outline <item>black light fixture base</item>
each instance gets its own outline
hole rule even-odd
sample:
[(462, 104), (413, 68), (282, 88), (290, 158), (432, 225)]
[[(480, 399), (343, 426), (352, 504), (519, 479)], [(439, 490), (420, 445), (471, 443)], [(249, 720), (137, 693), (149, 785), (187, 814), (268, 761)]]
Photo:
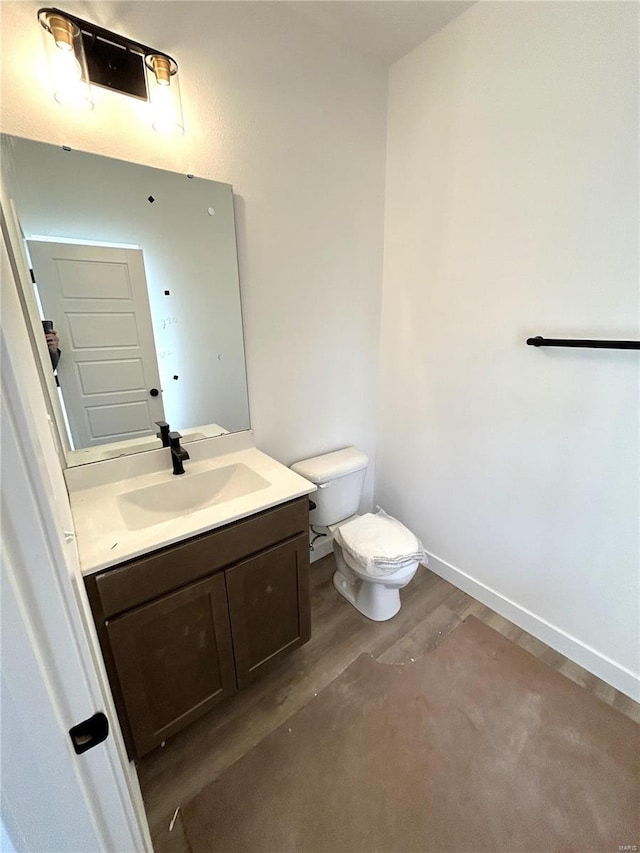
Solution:
[(80, 29), (90, 82), (95, 85), (145, 101), (149, 100), (145, 62), (148, 56), (166, 56), (172, 69), (178, 69), (175, 61), (164, 53), (151, 47), (134, 41), (55, 8), (43, 8), (38, 11), (38, 17), (44, 14), (57, 14), (74, 23)]
[(122, 44), (117, 44), (98, 35), (87, 32), (82, 28), (82, 37), (89, 75), (92, 84), (123, 93), (142, 100), (148, 100), (145, 65), (143, 55)]

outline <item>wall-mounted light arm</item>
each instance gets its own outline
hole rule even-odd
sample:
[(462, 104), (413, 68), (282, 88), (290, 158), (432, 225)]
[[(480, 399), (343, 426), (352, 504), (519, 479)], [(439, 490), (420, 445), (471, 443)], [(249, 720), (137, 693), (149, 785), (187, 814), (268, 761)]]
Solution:
[[(45, 43), (54, 85), (54, 95), (59, 102), (91, 107), (90, 84), (98, 86), (149, 102), (152, 110), (152, 122), (155, 129), (166, 132), (184, 132), (177, 63), (170, 56), (149, 46), (129, 39), (55, 8), (45, 8), (38, 11), (38, 18), (45, 34)], [(84, 104), (79, 93), (84, 95)]]

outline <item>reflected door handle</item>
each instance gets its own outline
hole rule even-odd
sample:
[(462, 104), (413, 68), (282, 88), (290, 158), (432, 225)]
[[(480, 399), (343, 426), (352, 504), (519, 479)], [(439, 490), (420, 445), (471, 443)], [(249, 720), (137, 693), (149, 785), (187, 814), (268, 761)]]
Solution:
[(151, 388), (149, 392), (151, 397), (157, 397), (159, 394), (159, 390), (156, 388)]

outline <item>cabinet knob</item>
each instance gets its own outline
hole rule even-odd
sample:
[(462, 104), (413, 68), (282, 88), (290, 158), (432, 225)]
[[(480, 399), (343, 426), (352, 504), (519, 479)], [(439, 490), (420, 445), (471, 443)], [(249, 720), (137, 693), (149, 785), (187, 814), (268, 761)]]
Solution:
[(273, 591), (273, 587), (270, 585), (268, 585), (265, 590), (267, 595), (270, 595)]

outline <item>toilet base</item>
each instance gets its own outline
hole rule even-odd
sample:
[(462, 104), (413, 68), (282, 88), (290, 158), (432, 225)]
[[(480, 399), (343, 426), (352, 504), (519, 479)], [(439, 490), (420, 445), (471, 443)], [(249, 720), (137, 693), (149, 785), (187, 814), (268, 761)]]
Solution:
[(351, 581), (337, 569), (333, 576), (333, 583), (336, 590), (363, 615), (373, 621), (387, 621), (397, 614), (401, 606), (399, 588), (389, 588), (380, 583), (372, 583), (356, 579)]

